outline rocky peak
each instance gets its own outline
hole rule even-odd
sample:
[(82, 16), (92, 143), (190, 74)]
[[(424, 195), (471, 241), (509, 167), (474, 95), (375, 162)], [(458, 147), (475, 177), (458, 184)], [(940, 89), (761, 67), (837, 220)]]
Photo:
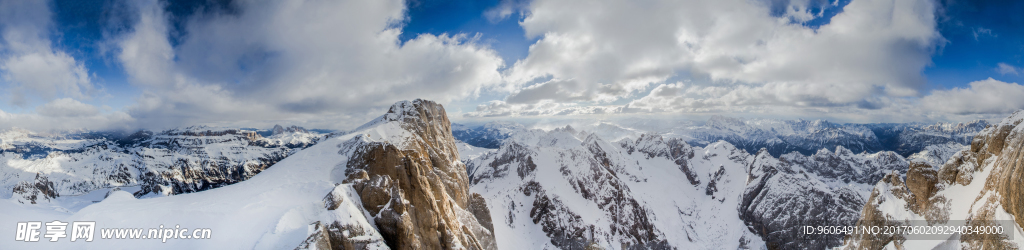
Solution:
[[(350, 184), (359, 195), (365, 209), (369, 212), (388, 246), (393, 249), (451, 249), (455, 248), (484, 249), (495, 249), (493, 233), (479, 221), (490, 221), (489, 211), (482, 210), (484, 201), (469, 194), (469, 181), (465, 165), (460, 160), (449, 120), (442, 105), (429, 101), (417, 99), (413, 101), (404, 101), (394, 104), (387, 113), (358, 129), (356, 133), (382, 133), (381, 140), (371, 140), (372, 136), (356, 135), (357, 142), (361, 137), (363, 144), (354, 147), (348, 162), (344, 167), (346, 178), (341, 182)], [(397, 133), (403, 136), (393, 136), (386, 133)]]
[[(1024, 190), (1020, 183), (1024, 176), (1024, 165), (1020, 164), (1024, 154), (1024, 111), (1018, 111), (996, 124), (989, 125), (974, 137), (969, 148), (955, 153), (937, 171), (931, 163), (943, 161), (918, 161), (911, 164), (904, 182), (900, 182), (898, 175), (888, 176), (874, 188), (868, 202), (864, 207), (858, 225), (902, 225), (905, 220), (926, 220), (929, 225), (969, 226), (973, 227), (997, 225), (1007, 227), (1019, 227), (1024, 224)], [(992, 234), (979, 235), (971, 234), (949, 239), (947, 243), (965, 249), (1018, 249), (1019, 244), (1007, 239), (1006, 235)], [(862, 235), (852, 235), (846, 239), (846, 248), (874, 248), (890, 244), (898, 248), (903, 248), (903, 236), (873, 237)], [(937, 130), (956, 131), (988, 123), (975, 121), (973, 125), (939, 126), (931, 127)], [(985, 182), (979, 186), (977, 181)]]
[(272, 130), (272, 135), (274, 135), (281, 134), (285, 132), (284, 128), (280, 125), (275, 125)]
[(22, 204), (27, 204), (48, 203), (60, 195), (55, 190), (53, 182), (49, 181), (47, 177), (37, 173), (33, 182), (23, 181), (21, 182), (13, 188), (13, 193), (12, 197), (16, 201)]
[(382, 115), (378, 120), (389, 121), (398, 121), (413, 122), (418, 119), (423, 121), (415, 123), (431, 123), (433, 122), (442, 123), (450, 129), (450, 124), (443, 106), (432, 101), (418, 99), (411, 101), (401, 101), (394, 104), (390, 107), (386, 114)]
[(275, 125), (272, 130), (272, 135), (277, 135), (287, 133), (294, 133), (299, 132), (303, 133), (307, 133), (309, 132), (305, 128), (294, 125), (288, 127), (284, 127), (280, 125)]

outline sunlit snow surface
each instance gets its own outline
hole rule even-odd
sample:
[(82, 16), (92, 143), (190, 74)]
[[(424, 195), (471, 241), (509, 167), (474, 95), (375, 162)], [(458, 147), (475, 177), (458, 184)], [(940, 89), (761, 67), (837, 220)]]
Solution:
[[(371, 141), (399, 142), (409, 133), (396, 124), (386, 123), (368, 127), (362, 131), (328, 139), (316, 145), (296, 153), (248, 180), (235, 184), (201, 192), (162, 197), (137, 199), (124, 191), (113, 192), (107, 199), (79, 208), (85, 202), (99, 200), (101, 190), (77, 197), (61, 197), (60, 204), (68, 204), (73, 211), (62, 212), (46, 206), (19, 204), (12, 200), (0, 200), (0, 209), (4, 215), (0, 219), (0, 230), (0, 235), (14, 236), (18, 221), (96, 221), (96, 228), (94, 242), (72, 242), (67, 238), (54, 242), (12, 242), (3, 248), (26, 249), (65, 249), (70, 247), (88, 249), (291, 249), (299, 245), (311, 232), (310, 224), (316, 221), (342, 220), (369, 228), (374, 228), (359, 211), (358, 199), (346, 198), (340, 209), (330, 211), (323, 209), (323, 199), (340, 181), (332, 170), (347, 163), (347, 156), (355, 146)], [(156, 228), (161, 227), (208, 228), (212, 231), (212, 239), (168, 239), (165, 244), (158, 239), (100, 239), (100, 228)]]

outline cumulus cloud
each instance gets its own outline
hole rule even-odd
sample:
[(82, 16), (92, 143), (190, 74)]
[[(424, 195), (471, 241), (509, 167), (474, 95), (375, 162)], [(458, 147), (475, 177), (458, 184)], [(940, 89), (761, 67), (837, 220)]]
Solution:
[[(307, 0), (266, 2), (234, 1), (224, 6), (199, 8), (193, 13), (168, 13), (164, 1), (147, 0), (111, 5), (125, 7), (127, 26), (105, 31), (115, 60), (124, 70), (130, 83), (141, 92), (124, 111), (102, 112), (86, 103), (98, 90), (84, 65), (50, 44), (52, 15), (44, 2), (0, 1), (0, 94), (9, 95), (11, 104), (24, 105), (33, 96), (43, 99), (35, 114), (0, 113), (0, 128), (12, 126), (48, 128), (132, 126), (158, 129), (186, 125), (258, 126), (294, 123), (311, 127), (349, 129), (377, 115), (395, 101), (422, 98), (448, 103), (483, 96), (506, 95), (500, 100), (488, 101), (463, 117), (544, 116), (595, 114), (685, 112), (739, 112), (820, 115), (837, 114), (873, 121), (928, 120), (943, 114), (973, 115), (1000, 112), (1023, 107), (1018, 101), (1020, 85), (990, 79), (972, 83), (970, 88), (934, 91), (921, 99), (925, 81), (921, 74), (936, 47), (944, 43), (936, 28), (934, 0), (853, 0), (823, 26), (804, 25), (824, 16), (824, 9), (835, 4), (822, 0), (722, 1), (505, 0), (482, 15), (494, 23), (520, 12), (525, 18), (519, 22), (529, 39), (537, 39), (526, 57), (507, 68), (501, 57), (472, 34), (424, 34), (404, 42), (399, 39), (407, 14), (402, 0), (364, 1), (325, 1)], [(1019, 74), (1020, 68), (1001, 62), (995, 70), (1002, 74)], [(997, 96), (978, 102), (966, 101), (988, 95)], [(948, 98), (966, 103), (938, 102)]]
[(64, 96), (85, 99), (90, 98), (96, 90), (84, 65), (63, 51), (53, 48), (48, 37), (51, 29), (51, 14), (46, 1), (1, 1), (0, 6), (0, 86), (5, 86), (0, 92), (7, 92), (9, 103), (20, 106), (28, 105), (31, 97), (47, 100)]
[(948, 90), (937, 90), (926, 96), (921, 100), (923, 108), (929, 110), (957, 114), (1003, 114), (1012, 112), (1024, 108), (1024, 91), (1024, 87), (1016, 83), (1008, 83), (988, 78), (989, 79), (979, 81), (971, 82), (969, 88), (955, 88)]
[[(385, 107), (399, 100), (422, 98), (445, 102), (475, 97), (483, 90), (501, 82), (499, 70), (505, 64), (495, 51), (476, 43), (476, 37), (462, 34), (444, 35), (424, 34), (403, 43), (398, 39), (405, 16), (404, 1), (384, 1), (326, 1), (234, 2), (231, 11), (200, 11), (184, 20), (181, 31), (173, 30), (162, 4), (155, 1), (134, 3), (138, 16), (131, 32), (120, 37), (118, 57), (133, 83), (143, 88), (144, 93), (130, 111), (134, 117), (157, 124), (211, 123), (246, 120), (305, 119), (312, 115), (320, 117), (341, 117)], [(335, 128), (358, 125), (364, 118), (330, 126)], [(171, 44), (173, 34), (181, 34), (179, 43)]]
[[(607, 103), (636, 96), (654, 87), (664, 86), (666, 80), (679, 75), (709, 79), (715, 85), (738, 89), (727, 97), (717, 97), (718, 100), (680, 99), (674, 102), (690, 102), (694, 105), (759, 105), (764, 103), (798, 106), (820, 106), (857, 105), (881, 96), (894, 97), (916, 96), (925, 83), (921, 73), (942, 36), (936, 30), (934, 1), (856, 0), (848, 4), (826, 24), (815, 29), (801, 24), (822, 14), (809, 12), (808, 1), (786, 1), (784, 12), (773, 15), (772, 7), (757, 1), (734, 0), (716, 1), (605, 1), (535, 0), (527, 7), (528, 15), (521, 23), (528, 36), (541, 38), (530, 47), (530, 54), (506, 72), (506, 90), (513, 94), (505, 100), (510, 103), (536, 103), (540, 101)], [(554, 90), (524, 98), (519, 96), (541, 89)]]

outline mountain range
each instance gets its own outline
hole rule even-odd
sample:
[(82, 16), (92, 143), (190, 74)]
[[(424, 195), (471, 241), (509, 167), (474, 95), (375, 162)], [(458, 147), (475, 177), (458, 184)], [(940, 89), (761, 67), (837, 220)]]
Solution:
[[(677, 126), (650, 126), (635, 121), (616, 123), (612, 121), (602, 121), (577, 127), (582, 130), (590, 131), (610, 140), (616, 140), (624, 138), (635, 138), (644, 133), (656, 133), (665, 137), (679, 138), (694, 146), (705, 146), (720, 140), (725, 141), (752, 154), (756, 154), (763, 148), (775, 157), (795, 151), (807, 155), (813, 154), (823, 148), (833, 150), (839, 145), (856, 153), (867, 152), (893, 151), (905, 157), (922, 150), (929, 145), (956, 143), (963, 145), (969, 144), (972, 137), (989, 125), (986, 120), (978, 120), (966, 123), (937, 123), (933, 124), (909, 123), (842, 124), (821, 120), (810, 121), (806, 120), (745, 119), (719, 116), (714, 116), (700, 125), (682, 122)], [(524, 125), (506, 121), (496, 121), (477, 126), (453, 125), (453, 133), (457, 139), (477, 147), (496, 148), (514, 132), (525, 129)]]
[[(984, 121), (956, 124), (837, 124), (824, 121), (745, 120), (716, 116), (702, 125), (689, 124), (653, 131), (607, 122), (539, 129), (508, 121), (469, 126), (451, 123), (443, 106), (427, 100), (395, 103), (386, 113), (351, 131), (330, 133), (293, 126), (264, 130), (196, 126), (163, 131), (113, 132), (79, 131), (43, 134), (17, 128), (0, 133), (0, 207), (8, 215), (0, 219), (0, 224), (29, 220), (95, 221), (103, 228), (140, 228), (171, 224), (213, 230), (217, 237), (201, 240), (96, 240), (89, 248), (414, 249), (794, 249), (908, 247), (925, 243), (893, 237), (866, 237), (855, 235), (801, 235), (802, 225), (893, 225), (915, 220), (949, 224), (953, 219), (982, 225), (1019, 214), (1015, 174), (1021, 141), (1016, 127), (1024, 117), (1020, 112), (994, 125)], [(47, 243), (16, 242), (12, 248), (67, 248), (72, 242)], [(12, 227), (0, 227), (0, 234), (14, 234)], [(969, 236), (937, 242), (967, 242)], [(1003, 239), (1000, 246), (1013, 246), (1020, 243)]]

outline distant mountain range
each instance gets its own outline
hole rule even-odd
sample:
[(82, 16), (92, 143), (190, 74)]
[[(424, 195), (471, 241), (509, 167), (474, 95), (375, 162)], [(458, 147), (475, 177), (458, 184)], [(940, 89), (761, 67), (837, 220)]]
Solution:
[(196, 192), (244, 181), (297, 151), (313, 144), (327, 136), (297, 127), (279, 131), (266, 138), (251, 130), (194, 126), (160, 132), (138, 131), (133, 133), (119, 132), (79, 132), (51, 135), (42, 135), (22, 129), (12, 129), (0, 134), (0, 197), (10, 196), (14, 185), (28, 184), (51, 189), (44, 192), (53, 195), (17, 197), (24, 203), (46, 202), (58, 195), (81, 195), (97, 189), (120, 187), (133, 187), (134, 196), (157, 195), (169, 195)]
[[(822, 120), (803, 120), (743, 119), (715, 116), (701, 125), (682, 124), (671, 128), (651, 131), (608, 122), (601, 122), (577, 129), (591, 131), (604, 137), (613, 139), (634, 138), (644, 133), (656, 133), (668, 138), (679, 138), (694, 146), (705, 146), (720, 140), (726, 141), (750, 154), (757, 154), (763, 147), (770, 155), (777, 156), (796, 151), (808, 156), (823, 148), (834, 150), (837, 146), (841, 146), (855, 153), (868, 152), (893, 151), (905, 157), (920, 151), (929, 145), (945, 144), (950, 142), (965, 145), (969, 144), (972, 137), (989, 125), (985, 120), (979, 120), (967, 123), (940, 123), (932, 124), (910, 123), (852, 124), (840, 124)], [(525, 129), (523, 125), (504, 121), (487, 123), (480, 126), (453, 125), (453, 134), (456, 138), (473, 146), (487, 148), (497, 148), (511, 133)]]

